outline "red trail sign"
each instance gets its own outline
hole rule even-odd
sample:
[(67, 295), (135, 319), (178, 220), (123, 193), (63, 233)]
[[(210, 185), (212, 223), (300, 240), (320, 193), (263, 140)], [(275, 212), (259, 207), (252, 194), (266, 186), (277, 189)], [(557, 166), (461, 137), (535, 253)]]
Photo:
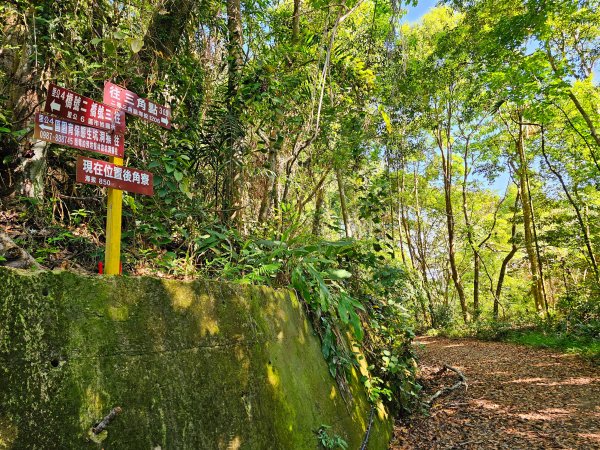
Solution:
[(103, 102), (110, 106), (125, 112), (161, 126), (168, 129), (171, 129), (171, 108), (157, 104), (149, 100), (141, 98), (133, 92), (107, 81), (104, 86)]
[(48, 96), (46, 100), (44, 111), (80, 124), (109, 131), (114, 131), (121, 134), (125, 132), (125, 114), (121, 111), (78, 94), (74, 92), (51, 83), (49, 86)]
[(109, 132), (59, 119), (43, 113), (37, 113), (35, 119), (34, 138), (39, 139), (80, 149), (87, 150), (111, 156), (123, 157), (124, 153), (124, 138), (122, 135), (109, 133)]
[(153, 177), (151, 173), (137, 169), (118, 165), (103, 161), (79, 156), (77, 162), (76, 182), (78, 182), (132, 192), (150, 196), (153, 195)]

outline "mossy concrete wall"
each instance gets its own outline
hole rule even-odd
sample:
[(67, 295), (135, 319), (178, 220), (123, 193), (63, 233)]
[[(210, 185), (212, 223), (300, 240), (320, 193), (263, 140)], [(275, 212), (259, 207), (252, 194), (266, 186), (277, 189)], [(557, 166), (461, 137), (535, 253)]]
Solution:
[[(291, 293), (263, 288), (204, 281), (185, 282), (144, 278), (82, 276), (67, 272), (26, 272), (0, 268), (0, 448), (21, 449), (312, 449), (319, 448), (315, 430), (322, 424), (332, 425), (330, 433), (342, 436), (353, 450), (360, 448), (371, 410), (355, 373), (350, 383), (354, 401), (346, 403), (329, 374), (319, 344), (297, 300)], [(387, 449), (392, 423), (379, 410), (369, 440), (369, 449)], [(89, 429), (117, 405), (123, 412), (110, 423), (101, 443), (89, 439)]]

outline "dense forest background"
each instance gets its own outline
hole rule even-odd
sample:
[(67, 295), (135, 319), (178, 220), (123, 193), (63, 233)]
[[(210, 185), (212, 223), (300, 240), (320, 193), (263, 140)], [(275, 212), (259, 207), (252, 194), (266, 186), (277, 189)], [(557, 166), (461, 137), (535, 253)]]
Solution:
[(32, 139), (32, 119), (45, 100), (49, 81), (99, 100), (106, 79), (173, 109), (173, 130), (167, 131), (128, 116), (124, 164), (154, 172), (155, 196), (124, 195), (123, 273), (183, 277), (205, 276), (295, 288), (310, 312), (332, 374), (342, 383), (347, 366), (358, 363), (344, 336), (348, 333), (363, 346), (373, 377), (367, 382), (373, 398), (393, 396), (406, 409), (418, 391), (409, 344), (414, 329), (448, 329), (496, 334), (508, 328), (532, 326), (593, 340), (600, 335), (599, 269), (600, 229), (600, 90), (594, 76), (600, 56), (600, 14), (598, 1), (503, 0), (443, 1), (416, 23), (401, 22), (407, 6), (395, 0), (296, 0), (290, 1), (94, 0), (37, 1), (15, 0), (0, 3), (0, 185), (2, 226), (11, 238), (48, 268), (66, 267), (95, 273), (104, 255), (106, 196), (104, 189), (74, 183), (74, 164), (79, 151)]

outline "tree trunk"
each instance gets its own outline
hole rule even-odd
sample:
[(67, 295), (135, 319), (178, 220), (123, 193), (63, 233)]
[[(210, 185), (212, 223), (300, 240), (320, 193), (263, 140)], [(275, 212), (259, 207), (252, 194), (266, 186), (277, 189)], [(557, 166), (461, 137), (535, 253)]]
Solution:
[(462, 207), (467, 233), (467, 239), (472, 251), (473, 255), (474, 280), (473, 283), (473, 310), (474, 318), (476, 319), (480, 316), (479, 293), (479, 288), (480, 258), (479, 252), (474, 242), (473, 233), (473, 229), (467, 209), (467, 184), (469, 171), (468, 162), (470, 142), (470, 135), (466, 140), (463, 158), (464, 170), (462, 188)]
[(340, 199), (340, 206), (343, 220), (344, 224), (345, 234), (347, 238), (352, 237), (346, 203), (345, 189), (344, 188), (342, 175), (340, 170), (336, 168), (336, 177), (338, 188), (339, 195)]
[[(10, 82), (0, 86), (0, 97), (5, 98), (6, 111), (12, 111), (12, 130), (21, 130), (32, 124), (33, 114), (45, 97), (43, 87), (46, 81), (40, 79), (40, 75), (45, 72), (44, 67), (38, 66), (38, 48), (36, 44), (38, 33), (43, 33), (36, 21), (36, 17), (26, 11), (21, 12), (8, 6), (3, 15), (5, 35), (0, 53), (0, 68)], [(17, 193), (24, 196), (43, 199), (46, 171), (46, 159), (48, 147), (47, 142), (31, 139), (17, 139), (7, 133), (0, 133), (0, 178), (5, 180), (0, 192), (1, 196)]]
[(242, 134), (240, 117), (241, 107), (239, 93), (243, 64), (243, 33), (240, 0), (227, 0), (227, 15), (228, 41), (227, 45), (228, 55), (228, 71), (227, 104), (229, 119), (229, 137), (227, 141), (227, 152), (226, 173), (224, 178), (223, 195), (223, 218), (225, 223), (240, 229), (243, 224), (243, 215), (241, 201), (243, 179), (242, 144)]
[[(422, 286), (427, 296), (432, 328), (436, 326), (433, 299), (429, 285), (427, 270), (427, 262), (426, 258), (427, 254), (427, 249), (422, 236), (422, 223), (418, 187), (417, 166), (415, 166), (413, 174), (414, 180), (414, 192), (415, 208), (417, 227), (417, 244), (416, 255), (411, 252), (411, 259), (414, 259), (417, 263), (421, 273), (423, 282)], [(407, 232), (407, 236), (411, 234), (406, 220), (405, 224)], [(411, 246), (412, 249), (412, 244), (408, 244)]]
[(409, 227), (404, 201), (405, 179), (405, 166), (403, 162), (401, 178), (400, 191), (400, 217), (405, 236), (412, 268), (415, 269), (417, 268), (411, 234), (410, 225)]
[(463, 320), (466, 324), (469, 320), (469, 314), (461, 278), (457, 267), (455, 253), (455, 219), (453, 211), (452, 198), (452, 152), (449, 140), (449, 132), (447, 131), (447, 142), (444, 149), (444, 144), (440, 130), (437, 131), (436, 136), (442, 160), (442, 161), (445, 207), (448, 236), (448, 255), (450, 264), (452, 280), (459, 298)]
[(517, 251), (517, 247), (515, 239), (516, 237), (516, 226), (517, 228), (516, 214), (520, 197), (520, 187), (515, 199), (513, 219), (511, 229), (511, 236), (510, 240), (511, 244), (511, 249), (502, 262), (498, 279), (494, 297), (493, 314), (494, 319), (498, 321), (499, 303), (504, 280), (508, 264)]
[[(568, 96), (584, 120), (590, 132), (590, 134), (594, 140), (597, 146), (600, 148), (600, 137), (590, 116), (580, 102), (571, 89), (566, 92)], [(551, 52), (549, 43), (547, 42), (545, 43), (546, 49), (546, 55), (551, 66), (555, 74), (561, 78), (559, 69), (557, 65), (554, 57)], [(595, 155), (593, 155), (593, 156), (596, 161)]]
[(268, 219), (271, 205), (273, 202), (273, 188), (277, 181), (277, 155), (278, 149), (272, 144), (269, 149), (266, 166), (265, 168), (273, 173), (267, 177), (262, 195), (258, 218), (258, 224), (261, 225)]
[(530, 271), (532, 278), (532, 289), (536, 311), (541, 311), (544, 305), (542, 286), (542, 281), (539, 275), (538, 259), (535, 250), (535, 246), (532, 228), (533, 226), (533, 215), (531, 207), (527, 174), (528, 168), (528, 164), (525, 156), (524, 145), (524, 127), (522, 117), (522, 113), (518, 112), (518, 116), (519, 130), (516, 142), (516, 148), (519, 164), (517, 172), (522, 199), (522, 206), (523, 212), (525, 245), (530, 265)]
[(600, 147), (600, 137), (594, 125), (592, 120), (587, 112), (583, 107), (576, 96), (574, 95), (572, 91), (569, 91), (569, 97), (583, 118), (590, 131), (590, 133), (596, 143), (597, 146)]
[[(395, 224), (396, 220), (394, 206), (395, 202), (392, 193), (392, 185), (393, 187), (392, 179), (390, 171), (390, 156), (388, 152), (386, 152), (386, 175), (390, 190), (390, 193), (388, 197), (389, 203), (390, 216), (389, 221), (391, 232), (392, 258), (395, 259), (396, 257), (396, 247), (395, 228)], [(383, 237), (385, 240), (385, 231), (383, 231)]]
[(155, 11), (153, 15), (144, 38), (144, 45), (142, 49), (139, 53), (140, 60), (144, 63), (152, 63), (156, 61), (168, 60), (174, 55), (181, 41), (181, 37), (185, 34), (185, 27), (190, 21), (194, 9), (199, 3), (193, 0), (167, 0), (164, 4)]
[(315, 204), (315, 210), (313, 218), (312, 231), (312, 235), (316, 237), (320, 237), (322, 223), (324, 199), (324, 189), (320, 188), (317, 192)]
[(301, 0), (294, 0), (294, 4), (292, 20), (292, 43), (293, 45), (297, 44), (299, 35), (299, 31), (300, 13)]
[(473, 299), (473, 314), (476, 321), (479, 318), (480, 314), (479, 287), (480, 278), (479, 280), (481, 260), (478, 252), (474, 252), (474, 264)]
[[(406, 266), (406, 259), (404, 247), (403, 230), (403, 217), (402, 210), (404, 191), (404, 187), (403, 183), (400, 183), (400, 176), (399, 169), (397, 169), (396, 174), (396, 187), (398, 195), (398, 230), (401, 255), (403, 264)], [(404, 175), (404, 168), (402, 168), (402, 182)]]

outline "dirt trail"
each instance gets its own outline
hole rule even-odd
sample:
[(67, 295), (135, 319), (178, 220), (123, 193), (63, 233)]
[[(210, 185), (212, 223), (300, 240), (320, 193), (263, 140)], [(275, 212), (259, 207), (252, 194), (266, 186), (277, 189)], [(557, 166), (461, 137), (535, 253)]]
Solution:
[(445, 363), (464, 372), (468, 382), (467, 391), (462, 387), (436, 401), (430, 411), (430, 417), (413, 417), (409, 423), (397, 423), (391, 450), (420, 449), (426, 450), (443, 449), (578, 449), (600, 449), (600, 369), (574, 356), (550, 351), (511, 344), (424, 337), (417, 339), (426, 395), (431, 395), (442, 387), (454, 384), (458, 379), (455, 373), (447, 371), (440, 375), (435, 374)]

